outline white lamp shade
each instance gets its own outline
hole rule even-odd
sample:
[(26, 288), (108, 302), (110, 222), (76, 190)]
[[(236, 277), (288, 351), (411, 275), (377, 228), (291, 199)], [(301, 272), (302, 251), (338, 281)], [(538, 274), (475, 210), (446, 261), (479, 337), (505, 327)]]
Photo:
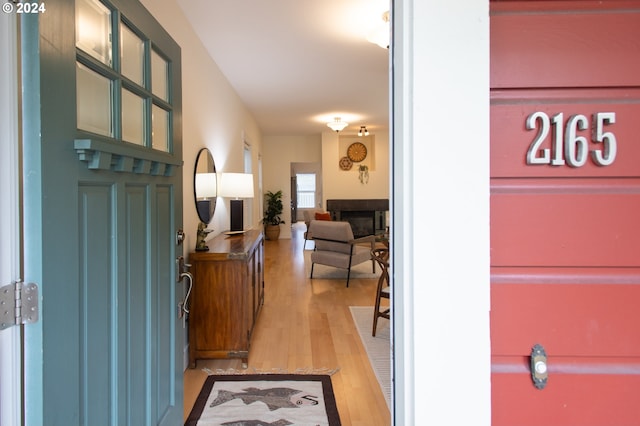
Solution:
[(253, 176), (252, 174), (244, 173), (222, 173), (220, 177), (220, 191), (219, 195), (223, 197), (240, 198), (254, 198)]
[(197, 173), (195, 177), (195, 188), (196, 198), (203, 198), (208, 199), (217, 197), (217, 177), (216, 173)]

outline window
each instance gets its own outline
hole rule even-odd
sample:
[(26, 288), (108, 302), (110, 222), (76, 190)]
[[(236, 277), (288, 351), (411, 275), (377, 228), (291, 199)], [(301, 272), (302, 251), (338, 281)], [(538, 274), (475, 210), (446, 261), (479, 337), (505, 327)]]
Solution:
[(297, 208), (314, 208), (316, 203), (315, 201), (316, 197), (316, 174), (296, 174), (297, 194)]
[(171, 64), (141, 31), (133, 26), (121, 12), (109, 8), (99, 0), (76, 0), (77, 89), (77, 128), (82, 131), (107, 137), (117, 142), (128, 142), (158, 151), (172, 152), (173, 107), (171, 99)]

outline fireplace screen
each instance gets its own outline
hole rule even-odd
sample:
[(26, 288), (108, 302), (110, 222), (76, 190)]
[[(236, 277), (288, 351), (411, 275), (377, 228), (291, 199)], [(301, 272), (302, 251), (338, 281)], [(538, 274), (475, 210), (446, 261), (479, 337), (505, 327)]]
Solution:
[(375, 213), (372, 211), (343, 211), (341, 214), (341, 220), (349, 222), (351, 225), (354, 236), (356, 238), (375, 234)]

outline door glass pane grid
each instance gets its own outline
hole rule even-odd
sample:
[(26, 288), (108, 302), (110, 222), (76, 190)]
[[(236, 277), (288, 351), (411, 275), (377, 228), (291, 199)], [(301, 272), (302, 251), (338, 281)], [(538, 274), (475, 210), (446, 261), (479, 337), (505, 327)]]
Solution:
[(85, 66), (77, 62), (76, 82), (77, 88), (77, 128), (105, 136), (114, 137), (112, 113), (113, 109), (113, 98), (112, 94), (113, 88), (113, 82), (109, 79)]
[(139, 37), (125, 24), (121, 22), (121, 74), (140, 86), (145, 87), (145, 66), (145, 42)]
[(146, 127), (145, 112), (145, 100), (141, 97), (123, 88), (122, 91), (122, 137), (123, 141), (134, 143), (140, 145), (145, 145), (145, 131)]
[(76, 28), (76, 46), (90, 55), (94, 58), (106, 65), (112, 67), (112, 24), (111, 11), (100, 2), (96, 0), (76, 0), (76, 19), (75, 24)]
[(168, 75), (169, 69), (168, 62), (155, 51), (152, 49), (151, 58), (151, 73), (152, 93), (159, 98), (167, 102), (169, 101), (168, 95), (169, 91), (168, 88), (169, 80)]
[(315, 208), (316, 188), (316, 174), (296, 174), (297, 192), (297, 208)]
[[(77, 48), (87, 53), (92, 58), (84, 57), (79, 52), (78, 58), (82, 60), (82, 72), (78, 70), (78, 80), (77, 125), (79, 129), (118, 139), (165, 152), (172, 152), (172, 106), (170, 102), (171, 88), (171, 66), (169, 61), (157, 51), (150, 49), (151, 43), (137, 33), (134, 26), (123, 16), (120, 25), (120, 33), (112, 34), (112, 21), (114, 13), (99, 0), (76, 0), (76, 22)], [(95, 47), (97, 30), (101, 30), (108, 47)], [(91, 58), (107, 64), (112, 72), (105, 71), (101, 66), (92, 63)], [(112, 53), (117, 60), (117, 65), (112, 60)], [(109, 95), (105, 95), (107, 84)], [(101, 70), (95, 73), (92, 69)]]
[(158, 150), (169, 152), (170, 148), (170, 133), (169, 129), (170, 117), (170, 112), (154, 104), (152, 108), (152, 148)]

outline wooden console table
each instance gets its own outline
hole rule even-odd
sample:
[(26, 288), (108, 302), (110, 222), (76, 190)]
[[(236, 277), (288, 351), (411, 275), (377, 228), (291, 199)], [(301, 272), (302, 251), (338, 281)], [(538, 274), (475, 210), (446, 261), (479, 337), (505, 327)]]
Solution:
[(264, 300), (264, 239), (261, 230), (249, 230), (243, 234), (231, 235), (221, 234), (207, 242), (208, 251), (190, 253), (189, 258), (194, 279), (190, 300), (189, 329), (189, 367), (195, 368), (197, 359), (222, 358), (241, 358), (245, 369), (248, 364), (250, 341), (254, 326)]

